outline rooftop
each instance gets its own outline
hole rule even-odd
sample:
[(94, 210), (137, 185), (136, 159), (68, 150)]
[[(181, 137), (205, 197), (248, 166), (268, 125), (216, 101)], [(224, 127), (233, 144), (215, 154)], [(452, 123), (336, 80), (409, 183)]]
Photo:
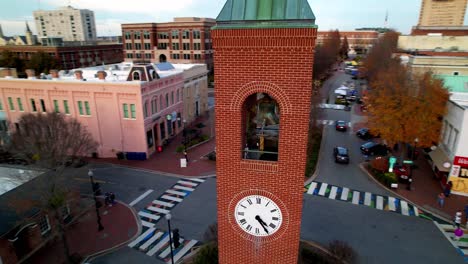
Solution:
[(20, 169), (14, 168), (4, 167), (0, 167), (0, 196), (5, 193), (31, 180), (43, 172), (37, 171)]

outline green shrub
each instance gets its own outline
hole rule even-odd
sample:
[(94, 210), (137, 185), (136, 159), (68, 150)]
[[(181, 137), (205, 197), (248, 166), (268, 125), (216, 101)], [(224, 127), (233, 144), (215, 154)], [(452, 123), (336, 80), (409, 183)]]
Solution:
[(176, 147), (176, 152), (178, 153), (182, 153), (183, 152), (185, 147), (183, 146), (185, 145), (180, 145)]
[(378, 180), (382, 183), (387, 186), (389, 186), (393, 183), (397, 183), (397, 179), (395, 173), (391, 172), (382, 172), (376, 171), (378, 172), (374, 173), (375, 176), (377, 180)]
[(195, 264), (217, 264), (218, 262), (218, 246), (214, 243), (210, 243), (205, 245), (204, 245), (197, 254), (193, 262)]
[(209, 139), (209, 136), (204, 134), (201, 136), (202, 141), (205, 141)]

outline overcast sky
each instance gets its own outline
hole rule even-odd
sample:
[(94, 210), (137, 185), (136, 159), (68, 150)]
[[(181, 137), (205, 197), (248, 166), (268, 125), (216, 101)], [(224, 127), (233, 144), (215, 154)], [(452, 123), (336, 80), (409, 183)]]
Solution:
[[(94, 11), (97, 25), (97, 36), (114, 35), (121, 35), (120, 23), (155, 22), (167, 22), (172, 21), (173, 17), (183, 17), (191, 16), (216, 18), (226, 0), (133, 0), (129, 1), (115, 0), (0, 0), (0, 24), (5, 35), (24, 35), (26, 21), (30, 22), (31, 29), (36, 33), (35, 25), (33, 21), (32, 12), (39, 9), (46, 10), (53, 10), (60, 6), (71, 5), (77, 8), (90, 9)], [(308, 0), (316, 16), (316, 22), (321, 30), (337, 29), (342, 30), (351, 30), (361, 27), (383, 27), (387, 10), (388, 12), (388, 26), (405, 34), (410, 32), (411, 27), (417, 24), (421, 2), (421, 0), (391, 0), (387, 1), (379, 0)], [(468, 24), (466, 15), (464, 25)]]

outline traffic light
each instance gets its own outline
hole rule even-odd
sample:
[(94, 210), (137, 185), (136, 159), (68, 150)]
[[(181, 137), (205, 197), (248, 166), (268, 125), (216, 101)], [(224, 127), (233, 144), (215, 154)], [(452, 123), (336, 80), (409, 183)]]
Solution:
[(174, 247), (175, 249), (179, 247), (180, 245), (180, 238), (179, 231), (178, 229), (174, 229), (173, 232), (173, 239)]

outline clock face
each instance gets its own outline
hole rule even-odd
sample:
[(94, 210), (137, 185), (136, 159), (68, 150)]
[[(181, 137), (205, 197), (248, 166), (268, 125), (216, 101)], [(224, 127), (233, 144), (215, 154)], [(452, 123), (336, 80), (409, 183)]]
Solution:
[(235, 219), (240, 228), (251, 235), (261, 237), (269, 236), (278, 231), (282, 223), (282, 213), (278, 205), (269, 198), (259, 195), (251, 195), (243, 198), (238, 202), (235, 208)]

